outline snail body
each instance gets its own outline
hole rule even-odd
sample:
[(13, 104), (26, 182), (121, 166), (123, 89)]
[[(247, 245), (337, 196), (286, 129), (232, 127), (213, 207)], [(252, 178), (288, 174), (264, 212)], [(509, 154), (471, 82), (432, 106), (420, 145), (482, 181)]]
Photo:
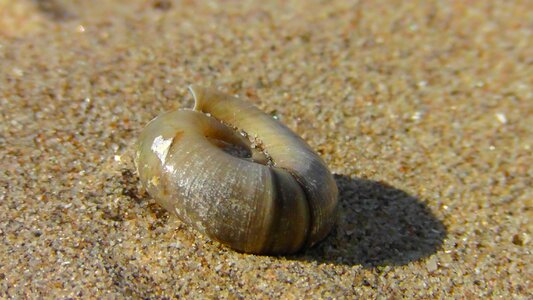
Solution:
[(195, 101), (194, 109), (183, 109), (162, 114), (150, 122), (141, 134), (136, 153), (135, 162), (140, 179), (150, 195), (167, 210), (174, 213), (183, 221), (209, 237), (238, 251), (257, 254), (282, 254), (293, 253), (317, 243), (329, 233), (335, 221), (338, 191), (333, 177), (323, 160), (298, 136), (285, 126), (251, 104), (212, 89), (189, 87)]

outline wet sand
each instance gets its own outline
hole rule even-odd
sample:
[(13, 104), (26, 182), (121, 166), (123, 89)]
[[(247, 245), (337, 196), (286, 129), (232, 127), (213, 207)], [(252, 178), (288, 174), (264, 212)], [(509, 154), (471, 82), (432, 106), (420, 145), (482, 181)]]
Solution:
[[(198, 298), (392, 298), (526, 298), (533, 290), (532, 234), (533, 58), (533, 5), (527, 1), (286, 1), (278, 3), (174, 1), (18, 1), (0, 0), (0, 297), (27, 298), (97, 297)], [(321, 244), (297, 255), (274, 257), (239, 254), (205, 238), (165, 212), (141, 187), (133, 166), (134, 145), (142, 126), (160, 113), (193, 104), (186, 88), (188, 84), (213, 85), (226, 92), (237, 94), (277, 117), (305, 139), (324, 158), (335, 176), (340, 192), (340, 211), (336, 228)]]

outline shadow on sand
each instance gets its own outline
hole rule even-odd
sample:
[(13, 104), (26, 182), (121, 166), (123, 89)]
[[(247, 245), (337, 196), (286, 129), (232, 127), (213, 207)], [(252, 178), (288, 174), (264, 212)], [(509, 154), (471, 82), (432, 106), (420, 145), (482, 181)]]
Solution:
[(326, 239), (314, 247), (298, 255), (288, 256), (288, 259), (297, 260), (316, 261), (320, 263), (329, 263), (347, 265), (362, 265), (366, 267), (385, 266), (398, 266), (430, 256), (440, 249), (446, 234), (446, 229), (442, 222), (438, 220), (421, 200), (405, 192), (384, 183), (362, 179), (355, 179), (342, 175), (334, 175), (339, 189), (339, 215), (337, 225)]

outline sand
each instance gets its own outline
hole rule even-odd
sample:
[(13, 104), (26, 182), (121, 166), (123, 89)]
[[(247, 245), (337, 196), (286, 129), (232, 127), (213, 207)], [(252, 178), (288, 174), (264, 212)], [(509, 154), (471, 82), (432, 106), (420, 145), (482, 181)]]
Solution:
[[(308, 1), (259, 2), (223, 1), (21, 1), (0, 0), (0, 298), (141, 298), (276, 298), (291, 299), (314, 298), (529, 298), (533, 292), (532, 229), (533, 65), (533, 3), (529, 1)], [(275, 257), (239, 254), (200, 235), (163, 210), (141, 187), (133, 166), (134, 144), (143, 125), (162, 112), (192, 105), (186, 89), (188, 84), (216, 86), (223, 91), (239, 95), (279, 118), (321, 154), (336, 177), (340, 192), (340, 210), (337, 226), (328, 238), (314, 248), (295, 255)]]

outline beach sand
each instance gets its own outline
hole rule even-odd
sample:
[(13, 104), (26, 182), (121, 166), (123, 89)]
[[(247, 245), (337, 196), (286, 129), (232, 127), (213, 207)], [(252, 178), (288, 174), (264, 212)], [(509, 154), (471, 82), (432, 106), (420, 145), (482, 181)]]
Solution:
[[(348, 298), (528, 298), (533, 290), (532, 228), (533, 67), (533, 2), (527, 1), (290, 1), (261, 3), (248, 1), (118, 1), (0, 0), (0, 297), (5, 298), (166, 298), (257, 298), (261, 299)], [(297, 132), (322, 156), (335, 176), (340, 192), (340, 210), (335, 230), (316, 247), (295, 255), (277, 257), (240, 254), (205, 238), (163, 210), (141, 187), (133, 163), (134, 144), (146, 123), (162, 112), (193, 105), (187, 89), (188, 84), (210, 85), (249, 100)]]

